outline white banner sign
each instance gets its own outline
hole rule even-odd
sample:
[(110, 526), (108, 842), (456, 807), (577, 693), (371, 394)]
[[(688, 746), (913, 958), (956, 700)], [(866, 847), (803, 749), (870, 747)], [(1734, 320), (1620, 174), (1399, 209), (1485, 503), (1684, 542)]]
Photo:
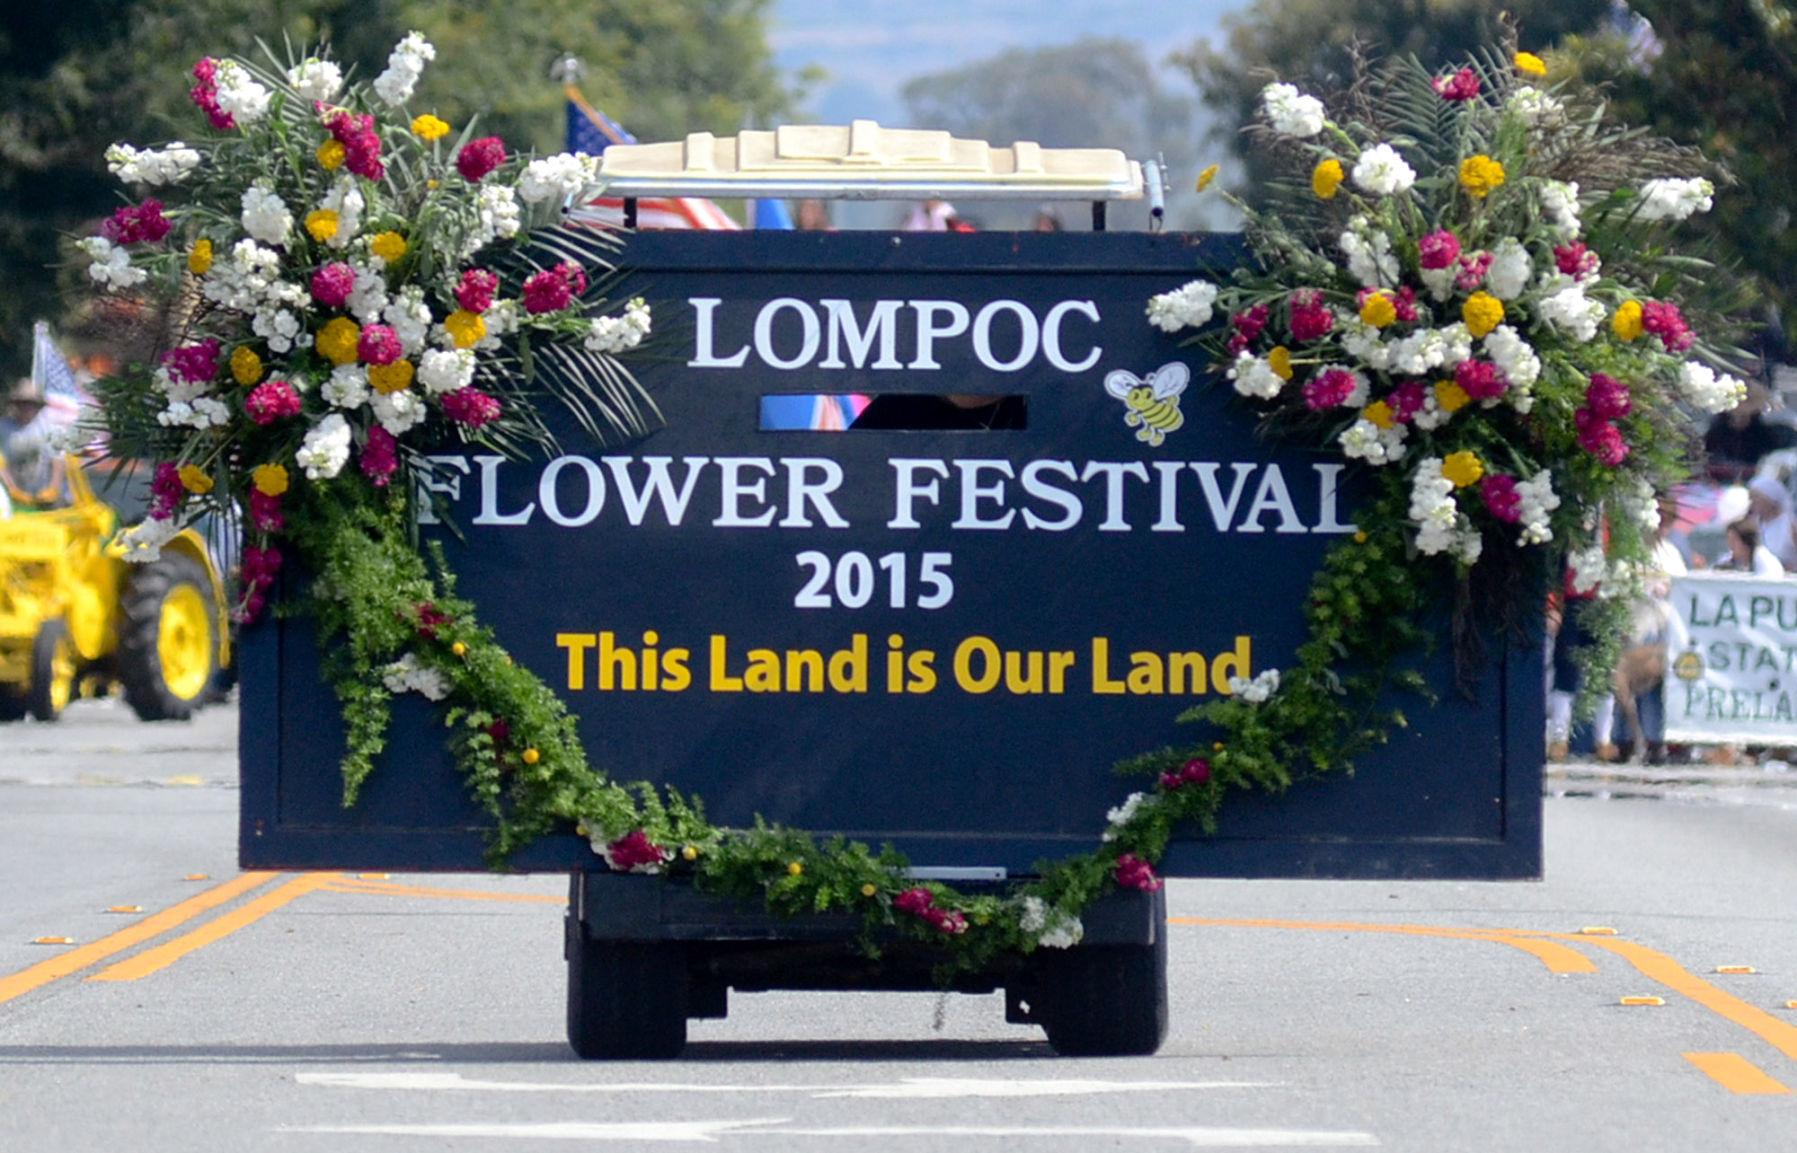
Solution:
[(1702, 573), (1672, 579), (1665, 694), (1667, 738), (1674, 741), (1751, 743), (1782, 745), (1797, 744), (1797, 580)]

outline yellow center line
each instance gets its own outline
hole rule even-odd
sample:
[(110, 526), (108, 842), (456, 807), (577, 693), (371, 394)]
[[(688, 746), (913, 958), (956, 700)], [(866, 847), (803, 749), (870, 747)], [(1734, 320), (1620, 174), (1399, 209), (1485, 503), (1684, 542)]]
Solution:
[(192, 952), (218, 941), (297, 899), (334, 881), (339, 874), (325, 873), (297, 876), (275, 889), (181, 936), (105, 969), (86, 979), (91, 982), (135, 981), (160, 971)]
[(1797, 1059), (1797, 1026), (1773, 1016), (1693, 974), (1668, 955), (1626, 940), (1590, 940), (1591, 944), (1621, 956), (1645, 976), (1731, 1022), (1757, 1035), (1789, 1058)]
[(1737, 1053), (1729, 1052), (1686, 1052), (1684, 1058), (1731, 1093), (1743, 1095), (1789, 1095), (1792, 1090)]
[(1269, 928), (1325, 932), (1371, 933), (1452, 939), (1489, 941), (1512, 947), (1536, 957), (1550, 972), (1560, 974), (1597, 972), (1596, 965), (1586, 956), (1576, 950), (1523, 930), (1499, 929), (1465, 929), (1405, 924), (1342, 922), (1319, 922), (1269, 919), (1243, 919), (1168, 917), (1169, 924), (1215, 927), (1238, 927)]
[(244, 893), (273, 879), (277, 874), (270, 872), (248, 872), (201, 892), (126, 928), (15, 973), (0, 978), (0, 1003), (4, 1003), (61, 978), (70, 975), (153, 938), (235, 898)]
[(546, 894), (514, 893), (418, 886), (396, 883), (370, 882), (348, 879), (332, 882), (325, 889), (331, 892), (414, 897), (453, 900), (480, 901), (553, 905), (564, 908), (567, 900), (561, 896)]

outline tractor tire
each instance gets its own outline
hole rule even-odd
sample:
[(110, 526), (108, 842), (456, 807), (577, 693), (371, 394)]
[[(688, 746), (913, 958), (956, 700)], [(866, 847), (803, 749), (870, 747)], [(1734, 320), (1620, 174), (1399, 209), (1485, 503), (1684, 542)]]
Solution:
[(579, 922), (570, 916), (567, 945), (568, 976), (567, 1029), (570, 1045), (580, 1058), (588, 1060), (669, 1060), (679, 1056), (687, 1041), (688, 979), (685, 950), (679, 943), (595, 941), (587, 938)]
[(1166, 927), (1161, 924), (1153, 945), (1079, 946), (1042, 957), (1041, 976), (1042, 1023), (1051, 1046), (1062, 1056), (1147, 1056), (1157, 1051), (1167, 1036), (1169, 1021)]
[(127, 701), (142, 721), (185, 720), (204, 702), (216, 672), (218, 645), (216, 608), (207, 574), (197, 562), (183, 554), (165, 553), (160, 559), (135, 570), (120, 600), (118, 671)]
[(34, 640), (31, 669), (31, 678), (26, 698), (26, 705), (31, 715), (41, 722), (55, 721), (73, 698), (78, 670), (79, 661), (66, 623), (60, 619), (44, 622)]

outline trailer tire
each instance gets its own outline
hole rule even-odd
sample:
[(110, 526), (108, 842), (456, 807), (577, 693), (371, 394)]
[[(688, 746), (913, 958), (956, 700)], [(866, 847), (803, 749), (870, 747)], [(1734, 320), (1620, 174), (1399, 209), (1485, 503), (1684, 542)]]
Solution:
[(127, 701), (142, 721), (185, 720), (203, 703), (216, 671), (217, 648), (215, 605), (208, 576), (198, 562), (185, 555), (166, 551), (160, 559), (135, 570), (121, 598), (118, 663)]
[(73, 698), (78, 670), (78, 658), (66, 623), (60, 619), (44, 622), (34, 639), (30, 683), (25, 701), (31, 715), (41, 722), (55, 722)]
[(1037, 951), (1040, 964), (1035, 990), (1039, 1018), (1052, 1047), (1062, 1056), (1142, 1056), (1154, 1054), (1165, 1040), (1169, 1025), (1167, 937), (1162, 923), (1153, 945), (1077, 946), (1061, 952)]
[(594, 941), (587, 938), (578, 921), (570, 919), (567, 948), (569, 971), (567, 1014), (568, 1039), (576, 1054), (585, 1060), (678, 1058), (687, 1040), (687, 981), (685, 948), (671, 943)]

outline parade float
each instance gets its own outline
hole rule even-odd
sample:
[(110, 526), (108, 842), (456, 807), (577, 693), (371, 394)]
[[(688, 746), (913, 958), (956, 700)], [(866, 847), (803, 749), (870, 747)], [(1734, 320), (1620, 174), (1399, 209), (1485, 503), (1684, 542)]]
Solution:
[[(145, 560), (202, 510), (241, 517), (242, 858), (246, 867), (568, 871), (569, 1040), (583, 1057), (675, 1056), (692, 1017), (723, 1016), (732, 988), (1003, 988), (1009, 1019), (1039, 1023), (1061, 1053), (1151, 1053), (1167, 1032), (1165, 876), (1525, 878), (1539, 875), (1543, 604), (1565, 575), (1600, 665), (1617, 640), (1661, 492), (1680, 475), (1693, 414), (1728, 409), (1743, 391), (1710, 344), (1705, 265), (1669, 247), (1675, 224), (1711, 201), (1700, 160), (1608, 123), (1594, 95), (1547, 85), (1539, 59), (1511, 51), (1439, 73), (1396, 61), (1352, 94), (1349, 115), (1281, 83), (1267, 87), (1261, 131), (1292, 172), (1238, 235), (1104, 232), (1106, 202), (1158, 194), (1159, 176), (1112, 150), (1008, 147), (858, 122), (533, 158), (416, 104), (412, 88), (435, 49), (413, 34), (370, 85), (350, 84), (328, 58), (199, 61), (191, 89), (202, 121), (187, 142), (107, 154), (134, 199), (80, 245), (99, 288), (163, 298), (171, 320), (160, 356), (99, 386), (112, 451), (149, 469), (154, 505), (122, 547)], [(587, 227), (576, 210), (601, 191), (630, 207), (642, 196), (1058, 199), (1095, 205), (1088, 234), (643, 233)], [(832, 434), (762, 427), (761, 401), (793, 393), (895, 396), (901, 417)]]

